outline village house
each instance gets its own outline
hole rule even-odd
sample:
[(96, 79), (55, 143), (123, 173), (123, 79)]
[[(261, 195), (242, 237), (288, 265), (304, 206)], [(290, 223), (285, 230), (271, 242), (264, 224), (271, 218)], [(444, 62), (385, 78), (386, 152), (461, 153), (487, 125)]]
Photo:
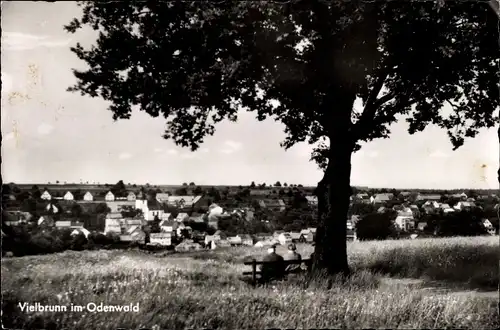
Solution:
[(93, 194), (88, 191), (84, 194), (83, 199), (85, 201), (93, 201), (94, 199)]
[(43, 200), (51, 200), (52, 198), (51, 194), (46, 190), (41, 194), (40, 198)]
[(105, 225), (104, 234), (110, 233), (121, 234), (122, 232), (122, 227), (119, 219), (109, 218), (107, 217), (105, 221)]
[(245, 234), (239, 234), (237, 235), (241, 240), (241, 244), (247, 246), (253, 246), (254, 242), (254, 241), (251, 235)]
[(391, 193), (383, 193), (381, 194), (377, 194), (374, 196), (370, 197), (371, 202), (374, 204), (381, 204), (389, 202), (393, 197), (393, 194)]
[(214, 237), (214, 235), (206, 235), (204, 239), (204, 242), (205, 246), (209, 246), (209, 243), (210, 245), (212, 241), (215, 241), (220, 240), (220, 236), (218, 237)]
[(449, 204), (441, 204), (440, 207), (441, 211), (442, 209), (444, 213), (451, 213), (455, 211), (453, 208), (451, 208)]
[(168, 201), (170, 194), (166, 193), (157, 193), (155, 197), (158, 202), (162, 204), (167, 203), (168, 203)]
[(139, 227), (145, 224), (143, 220), (142, 219), (130, 218), (124, 218), (126, 219), (121, 219), (121, 221), (120, 221), (123, 225), (124, 227), (128, 228), (134, 226), (139, 226)]
[(306, 243), (310, 243), (314, 242), (314, 235), (312, 231), (308, 229), (304, 229), (300, 231), (301, 237), (303, 237)]
[(292, 238), (289, 233), (282, 233), (278, 235), (277, 239), (281, 245), (286, 245), (292, 243)]
[(90, 231), (82, 227), (83, 228), (78, 228), (73, 230), (70, 234), (71, 236), (75, 236), (81, 234), (83, 234), (87, 239), (90, 234)]
[(213, 249), (218, 248), (216, 247), (223, 248), (227, 248), (232, 246), (232, 243), (227, 239), (222, 239), (217, 241), (213, 241), (209, 244), (211, 245), (210, 248)]
[(242, 241), (241, 237), (237, 236), (232, 236), (234, 237), (228, 237), (227, 239), (231, 245), (232, 246), (238, 246), (242, 245)]
[(64, 200), (74, 200), (74, 195), (69, 191), (67, 191), (63, 197)]
[(463, 191), (462, 193), (458, 194), (454, 194), (450, 197), (454, 198), (459, 199), (463, 201), (466, 201), (468, 197)]
[(159, 225), (162, 232), (171, 232), (175, 234), (177, 232), (177, 228), (178, 228), (180, 224), (178, 222), (171, 220), (162, 220)]
[(270, 246), (276, 243), (274, 240), (260, 240), (253, 245), (256, 247), (263, 247)]
[(302, 238), (303, 238), (300, 232), (289, 232), (289, 234), (293, 243), (297, 243), (302, 242)]
[(496, 230), (492, 224), (488, 219), (482, 219), (482, 224), (487, 231), (490, 235), (494, 235), (496, 234)]
[(55, 221), (55, 227), (58, 228), (70, 228), (72, 224), (73, 223), (69, 220), (62, 220), (58, 221)]
[(114, 201), (115, 199), (115, 198), (114, 194), (110, 191), (108, 191), (105, 196), (105, 201)]
[(219, 219), (218, 218), (214, 218), (210, 219), (209, 217), (208, 222), (208, 226), (214, 228), (216, 231), (218, 228)]
[(412, 193), (408, 191), (402, 191), (404, 192), (400, 192), (399, 197), (405, 200), (409, 199), (409, 197), (410, 197)]
[(317, 196), (309, 195), (305, 196), (305, 197), (307, 200), (309, 206), (312, 207), (317, 207), (318, 205), (318, 200)]
[(179, 237), (184, 236), (182, 235), (183, 231), (186, 231), (190, 234), (188, 234), (189, 236), (192, 232), (192, 228), (189, 226), (187, 226), (183, 223), (179, 223), (178, 221), (179, 224), (176, 230), (176, 232)]
[(361, 203), (363, 203), (368, 204), (372, 202), (369, 195), (366, 193), (358, 193), (355, 197), (356, 202)]
[(410, 217), (413, 218), (414, 216), (413, 212), (410, 208), (404, 207), (398, 211), (398, 216)]
[(146, 221), (151, 221), (155, 220), (155, 218), (161, 219), (161, 218), (164, 213), (164, 211), (163, 210), (156, 207), (153, 208), (148, 210), (148, 211), (144, 216)]
[(173, 214), (171, 213), (163, 213), (161, 216), (161, 220), (165, 220), (169, 221), (174, 220)]
[(400, 230), (407, 231), (411, 230), (415, 228), (415, 221), (413, 217), (414, 216), (397, 216), (394, 222)]
[(201, 199), (202, 196), (169, 196), (167, 202), (168, 205), (180, 208), (190, 208), (195, 206), (197, 202)]
[(123, 219), (123, 217), (121, 213), (119, 212), (111, 212), (106, 215), (106, 219)]
[(55, 214), (59, 213), (59, 208), (54, 204), (50, 202), (49, 202), (46, 207), (45, 209), (49, 212), (53, 214)]
[(158, 201), (154, 200), (150, 200), (149, 202), (148, 200), (148, 205), (147, 212), (142, 214), (144, 214), (144, 216), (145, 220), (149, 221), (153, 221), (156, 217), (157, 218), (161, 220), (164, 213), (163, 207)]
[(54, 227), (55, 225), (55, 221), (53, 217), (46, 215), (45, 216), (41, 216), (38, 220), (37, 223), (39, 227)]
[(271, 234), (265, 233), (259, 233), (255, 235), (256, 239), (260, 241), (271, 240), (275, 237)]
[(128, 208), (135, 208), (136, 203), (134, 202), (136, 201), (129, 201), (125, 199), (111, 201), (107, 201), (105, 202), (108, 208), (109, 207), (111, 211), (112, 212), (121, 212), (123, 209)]
[(6, 219), (2, 219), (6, 225), (14, 226), (29, 222), (32, 218), (32, 216), (29, 212), (17, 211), (10, 211), (8, 212), (2, 212), (2, 215), (5, 215)]
[(427, 222), (419, 222), (417, 226), (418, 230), (420, 231), (424, 231), (427, 226)]
[(192, 215), (189, 217), (189, 221), (192, 221), (198, 223), (202, 223), (206, 222), (204, 220), (204, 215), (202, 214), (195, 214), (197, 215)]
[(152, 245), (167, 246), (171, 246), (172, 244), (172, 233), (170, 232), (163, 232), (161, 233), (154, 233), (150, 234), (150, 243), (148, 243)]
[(439, 209), (440, 207), (440, 203), (439, 203), (435, 201), (428, 201), (430, 200), (426, 201), (423, 205), (424, 206), (429, 206), (435, 209)]
[(227, 239), (227, 235), (222, 231), (221, 230), (217, 230), (214, 234), (213, 236), (216, 238), (218, 238), (220, 240), (225, 240)]
[(143, 230), (142, 230), (140, 225), (133, 225), (126, 229), (125, 232), (126, 235), (130, 235), (132, 241), (143, 242), (144, 242), (146, 235)]
[(286, 206), (282, 199), (267, 199), (265, 200), (259, 200), (258, 202), (260, 207), (266, 209), (268, 209), (273, 211), (282, 212), (286, 210)]
[(437, 202), (441, 200), (441, 195), (435, 194), (418, 194), (416, 200), (419, 201)]
[(474, 208), (476, 206), (475, 203), (472, 202), (460, 201), (453, 207), (456, 210), (461, 210)]
[(180, 222), (184, 222), (188, 220), (189, 219), (189, 215), (186, 213), (179, 213), (175, 219), (175, 221)]
[(261, 197), (270, 195), (271, 191), (272, 190), (264, 189), (250, 189), (250, 196), (259, 196)]
[(129, 192), (127, 196), (127, 200), (130, 201), (135, 201), (137, 199), (135, 193), (133, 192)]
[(176, 252), (181, 252), (198, 251), (202, 249), (201, 245), (197, 243), (186, 241), (184, 241), (176, 246), (175, 249)]

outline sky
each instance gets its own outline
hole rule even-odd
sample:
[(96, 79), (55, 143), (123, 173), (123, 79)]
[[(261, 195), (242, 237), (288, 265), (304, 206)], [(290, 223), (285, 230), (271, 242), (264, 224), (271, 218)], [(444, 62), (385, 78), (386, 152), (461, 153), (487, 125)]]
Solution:
[[(28, 183), (67, 182), (113, 183), (121, 180), (138, 184), (180, 184), (184, 182), (194, 182), (200, 185), (247, 185), (251, 182), (272, 184), (276, 181), (315, 186), (323, 174), (310, 159), (311, 146), (301, 143), (286, 151), (278, 145), (285, 137), (283, 125), (272, 120), (258, 122), (253, 113), (241, 112), (236, 123), (225, 122), (218, 125), (214, 136), (207, 138), (199, 150), (195, 152), (175, 146), (174, 142), (161, 138), (166, 125), (163, 119), (153, 118), (140, 111), (134, 112), (131, 119), (113, 122), (107, 103), (103, 100), (65, 91), (76, 82), (71, 69), (85, 69), (84, 64), (69, 49), (79, 41), (85, 48), (94, 43), (96, 36), (94, 31), (86, 29), (70, 35), (62, 28), (82, 11), (74, 2), (12, 2), (2, 2), (1, 80), (2, 176), (4, 182)], [(431, 126), (421, 133), (409, 135), (404, 120), (392, 125), (392, 138), (371, 141), (352, 157), (351, 185), (374, 187), (438, 189), (498, 189), (496, 174), (500, 157), (496, 129), (484, 130), (474, 139), (467, 140), (464, 146), (454, 152), (444, 130)]]

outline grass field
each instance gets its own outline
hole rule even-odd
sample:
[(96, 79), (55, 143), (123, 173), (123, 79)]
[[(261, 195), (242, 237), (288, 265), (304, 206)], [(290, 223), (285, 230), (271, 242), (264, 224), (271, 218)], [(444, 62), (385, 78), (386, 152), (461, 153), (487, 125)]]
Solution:
[[(290, 277), (287, 281), (253, 289), (238, 278), (247, 267), (240, 263), (247, 256), (264, 254), (264, 249), (240, 248), (164, 256), (144, 254), (138, 251), (101, 251), (67, 252), (52, 255), (16, 258), (2, 260), (3, 325), (7, 328), (32, 328), (115, 329), (119, 327), (136, 328), (142, 327), (168, 329), (197, 328), (251, 329), (262, 328), (381, 328), (438, 328), (453, 327), (487, 329), (499, 327), (498, 293), (493, 292), (497, 289), (499, 274), (499, 237), (484, 237), (348, 243), (349, 259), (355, 275), (348, 279), (338, 278), (333, 288), (328, 291), (320, 277), (307, 286), (302, 276)], [(90, 303), (113, 305), (139, 304), (140, 312), (57, 312), (27, 313), (20, 310), (18, 302), (39, 303), (43, 305), (86, 305)], [(306, 258), (311, 251), (311, 246), (300, 246), (300, 252)]]

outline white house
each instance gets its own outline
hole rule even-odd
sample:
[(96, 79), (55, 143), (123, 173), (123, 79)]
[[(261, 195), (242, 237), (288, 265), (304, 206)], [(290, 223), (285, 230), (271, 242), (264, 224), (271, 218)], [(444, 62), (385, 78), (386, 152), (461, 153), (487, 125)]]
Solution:
[(93, 195), (89, 192), (87, 191), (83, 197), (83, 200), (86, 201), (93, 201)]
[(142, 211), (145, 217), (146, 216), (149, 210), (148, 205), (148, 201), (145, 199), (141, 199), (138, 197), (135, 201), (135, 208), (138, 209), (142, 210)]
[(167, 202), (169, 205), (182, 208), (185, 207), (192, 207), (200, 200), (202, 196), (169, 196)]
[(253, 240), (252, 236), (251, 236), (247, 234), (238, 234), (237, 237), (239, 237), (241, 240), (241, 244), (244, 245), (249, 246), (253, 246)]
[(52, 198), (52, 197), (48, 191), (46, 189), (42, 194), (40, 198), (44, 200), (51, 200)]
[(412, 215), (411, 217), (405, 216), (397, 216), (395, 220), (395, 223), (401, 230), (406, 231), (410, 230), (415, 228), (415, 221)]
[(177, 235), (180, 236), (181, 236), (183, 230), (187, 230), (188, 232), (192, 233), (192, 228), (189, 226), (184, 225), (184, 223), (180, 223), (176, 230)]
[(172, 245), (172, 233), (166, 232), (162, 233), (151, 233), (150, 236), (150, 244), (153, 245), (168, 246)]
[(58, 228), (70, 228), (71, 226), (71, 221), (67, 220), (63, 220), (65, 221), (56, 221), (55, 223), (55, 227)]
[(149, 209), (146, 214), (145, 212), (144, 214), (145, 220), (149, 221), (153, 221), (156, 217), (159, 219), (161, 219), (164, 213), (164, 211), (160, 209), (156, 208), (152, 209)]
[(237, 236), (233, 236), (235, 237), (228, 237), (227, 239), (230, 243), (232, 245), (240, 245), (242, 244), (242, 240), (241, 237)]
[(170, 232), (175, 233), (178, 227), (179, 227), (179, 223), (171, 220), (162, 220), (159, 225), (162, 232)]
[(158, 202), (161, 203), (167, 203), (169, 198), (169, 194), (167, 193), (157, 193), (155, 197)]
[(309, 206), (314, 207), (318, 206), (318, 200), (317, 196), (309, 195), (304, 197), (306, 198), (309, 205)]
[(105, 234), (110, 233), (121, 234), (121, 226), (120, 221), (121, 220), (117, 219), (106, 218), (105, 223), (105, 227), (104, 232)]
[(209, 244), (213, 241), (220, 241), (221, 239), (221, 237), (217, 235), (206, 235), (205, 238), (204, 242), (206, 246), (207, 245)]
[(376, 194), (375, 196), (371, 196), (370, 199), (371, 202), (375, 204), (378, 203), (385, 203), (389, 201), (393, 198), (393, 194), (391, 193), (382, 193), (380, 194)]
[(441, 204), (440, 207), (443, 211), (445, 213), (450, 213), (455, 211), (454, 209), (449, 206), (449, 204)]
[(115, 198), (114, 194), (110, 191), (105, 195), (105, 200), (108, 201), (114, 201), (115, 199)]
[(127, 200), (131, 201), (135, 201), (136, 200), (136, 196), (135, 193), (131, 192), (129, 192), (127, 196)]
[(289, 233), (281, 233), (277, 238), (278, 240), (281, 245), (286, 245), (292, 243), (292, 238)]
[(186, 213), (179, 213), (175, 219), (175, 221), (179, 222), (183, 222), (189, 219), (189, 215)]
[(475, 203), (471, 202), (467, 202), (461, 201), (462, 202), (458, 202), (453, 208), (457, 210), (461, 210), (469, 208), (471, 208), (475, 207)]
[(63, 197), (64, 200), (74, 200), (74, 198), (73, 194), (69, 191), (67, 191)]
[(59, 212), (59, 208), (55, 205), (51, 203), (50, 203), (46, 206), (46, 210), (52, 212), (53, 214), (57, 214)]
[(86, 239), (90, 235), (90, 231), (84, 228), (77, 228), (79, 229), (74, 229), (71, 233), (70, 235), (73, 236), (75, 236), (81, 233), (83, 233)]
[(441, 206), (440, 205), (438, 202), (434, 201), (427, 201), (422, 205), (425, 206), (429, 206), (434, 208), (437, 209)]
[(216, 204), (211, 204), (208, 211), (208, 219), (209, 225), (214, 226), (212, 227), (217, 228), (218, 220), (224, 213), (223, 208)]

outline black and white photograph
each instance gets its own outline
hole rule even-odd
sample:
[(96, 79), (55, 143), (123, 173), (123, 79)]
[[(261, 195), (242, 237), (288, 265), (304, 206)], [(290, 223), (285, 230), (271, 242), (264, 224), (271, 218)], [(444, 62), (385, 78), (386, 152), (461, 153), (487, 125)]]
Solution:
[(500, 0), (384, 0), (166, 1), (1, 1), (1, 175), (2, 179), (1, 266), (1, 322), (4, 329), (158, 329), (500, 329), (500, 206)]

